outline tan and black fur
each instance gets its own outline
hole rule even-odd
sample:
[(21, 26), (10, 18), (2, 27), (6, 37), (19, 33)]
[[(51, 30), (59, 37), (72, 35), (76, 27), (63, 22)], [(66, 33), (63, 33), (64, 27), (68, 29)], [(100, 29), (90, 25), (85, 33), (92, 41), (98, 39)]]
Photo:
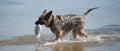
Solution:
[(52, 15), (52, 11), (49, 11), (48, 14), (46, 10), (44, 10), (42, 14), (39, 18), (35, 23), (37, 25), (41, 24), (39, 25), (45, 25), (45, 26), (50, 28), (51, 30), (56, 36), (55, 40), (61, 40), (61, 38), (67, 34), (68, 34), (68, 32), (72, 31), (73, 33), (74, 40), (76, 38), (77, 34), (81, 36), (82, 35), (86, 37), (87, 39), (87, 32), (85, 32), (84, 27), (84, 20), (86, 15), (91, 11), (97, 8), (96, 6), (95, 8), (91, 8), (87, 10), (84, 14), (80, 16), (80, 15), (73, 14), (63, 15)]

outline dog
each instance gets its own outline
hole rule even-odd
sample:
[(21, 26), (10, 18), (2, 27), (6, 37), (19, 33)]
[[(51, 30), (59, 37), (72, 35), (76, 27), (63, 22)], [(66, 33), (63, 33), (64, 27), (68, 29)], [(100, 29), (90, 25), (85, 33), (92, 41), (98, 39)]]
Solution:
[(84, 14), (80, 16), (80, 15), (73, 14), (63, 15), (52, 15), (52, 11), (50, 11), (47, 13), (46, 9), (44, 10), (42, 14), (39, 18), (35, 23), (36, 25), (40, 25), (38, 24), (43, 25), (44, 25), (49, 28), (51, 29), (51, 30), (56, 36), (55, 40), (61, 41), (62, 37), (69, 33), (71, 30), (73, 34), (73, 38), (76, 39), (77, 34), (78, 35), (82, 36), (81, 35), (86, 37), (87, 39), (87, 34), (89, 34), (85, 31), (84, 26), (84, 20), (88, 13), (95, 9), (99, 8), (97, 7), (93, 7), (95, 8), (91, 8), (87, 10)]

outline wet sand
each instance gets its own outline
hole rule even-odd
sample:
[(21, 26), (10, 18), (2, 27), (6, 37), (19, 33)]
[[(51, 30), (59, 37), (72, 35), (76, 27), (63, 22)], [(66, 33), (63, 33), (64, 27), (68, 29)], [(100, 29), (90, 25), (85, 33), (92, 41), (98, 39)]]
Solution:
[(22, 36), (16, 37), (13, 39), (1, 40), (0, 42), (0, 46), (13, 45), (24, 44), (28, 44), (34, 42), (36, 38), (34, 37), (36, 36), (30, 35), (28, 36)]

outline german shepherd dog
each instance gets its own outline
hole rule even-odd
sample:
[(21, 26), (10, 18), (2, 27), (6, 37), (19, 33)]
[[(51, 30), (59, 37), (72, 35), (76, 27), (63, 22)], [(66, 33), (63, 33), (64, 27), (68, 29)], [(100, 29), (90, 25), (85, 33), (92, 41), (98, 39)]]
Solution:
[(55, 40), (56, 40), (60, 41), (62, 37), (66, 35), (67, 33), (68, 35), (68, 32), (72, 31), (73, 33), (73, 38), (76, 39), (77, 34), (81, 36), (81, 35), (86, 37), (87, 39), (87, 34), (88, 34), (84, 29), (84, 20), (86, 15), (91, 11), (98, 8), (99, 7), (94, 7), (96, 8), (91, 8), (87, 10), (84, 14), (80, 16), (80, 15), (73, 14), (63, 15), (52, 15), (52, 11), (50, 11), (47, 13), (46, 9), (44, 10), (42, 14), (39, 18), (35, 23), (36, 25), (40, 25), (38, 24), (43, 25), (44, 25), (49, 28), (51, 29), (51, 30), (56, 36)]

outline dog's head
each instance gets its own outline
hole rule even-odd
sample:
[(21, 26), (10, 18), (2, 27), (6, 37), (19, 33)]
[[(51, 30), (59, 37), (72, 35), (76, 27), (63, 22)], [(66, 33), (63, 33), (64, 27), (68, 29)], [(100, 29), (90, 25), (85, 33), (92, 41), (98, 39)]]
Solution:
[(52, 19), (52, 11), (50, 11), (47, 13), (46, 9), (45, 9), (42, 14), (39, 18), (35, 23), (36, 25), (40, 25), (38, 24), (43, 25), (44, 25), (48, 27), (49, 26)]

